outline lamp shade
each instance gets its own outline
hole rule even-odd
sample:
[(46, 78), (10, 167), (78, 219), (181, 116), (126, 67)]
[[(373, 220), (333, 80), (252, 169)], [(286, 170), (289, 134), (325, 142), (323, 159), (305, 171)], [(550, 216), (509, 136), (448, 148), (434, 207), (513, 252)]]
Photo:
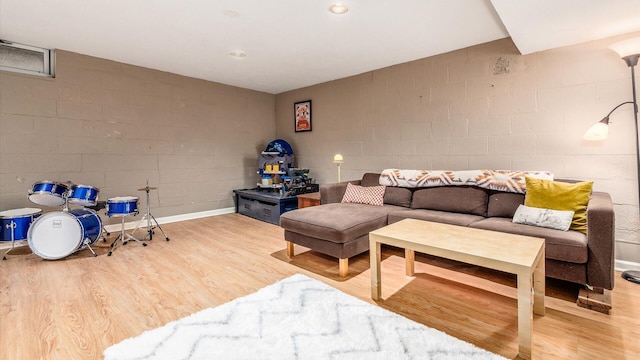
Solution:
[(333, 159), (333, 163), (338, 164), (342, 164), (344, 161), (343, 156), (340, 154), (336, 154)]
[(329, 7), (329, 10), (331, 13), (339, 15), (347, 13), (349, 10), (349, 9), (346, 5), (339, 3), (335, 3)]
[(624, 58), (628, 56), (640, 54), (640, 37), (635, 37), (637, 38), (632, 38), (615, 43), (610, 46), (610, 49), (614, 51), (622, 58)]
[(595, 124), (588, 129), (583, 136), (583, 140), (594, 141), (599, 141), (607, 139), (609, 129), (608, 122), (608, 118), (605, 117), (606, 121), (601, 121)]

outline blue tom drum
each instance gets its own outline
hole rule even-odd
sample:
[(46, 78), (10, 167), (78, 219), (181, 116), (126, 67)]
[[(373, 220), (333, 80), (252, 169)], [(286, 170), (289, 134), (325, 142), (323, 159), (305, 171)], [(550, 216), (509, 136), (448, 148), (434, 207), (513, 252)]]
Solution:
[(123, 197), (119, 197), (111, 198), (107, 199), (106, 206), (106, 212), (107, 216), (112, 217), (121, 217), (138, 214), (138, 197), (128, 196)]
[(100, 190), (98, 188), (88, 185), (72, 185), (69, 190), (67, 198), (68, 203), (83, 206), (95, 206), (97, 203), (98, 195)]
[(22, 208), (18, 209), (8, 210), (0, 212), (0, 224), (2, 228), (0, 232), (0, 241), (14, 241), (27, 239), (27, 233), (34, 219), (40, 215), (42, 211), (41, 209), (33, 208)]
[(65, 202), (65, 198), (68, 188), (66, 185), (58, 182), (50, 181), (41, 181), (33, 184), (28, 196), (29, 200), (37, 204), (50, 207), (59, 206), (63, 205)]

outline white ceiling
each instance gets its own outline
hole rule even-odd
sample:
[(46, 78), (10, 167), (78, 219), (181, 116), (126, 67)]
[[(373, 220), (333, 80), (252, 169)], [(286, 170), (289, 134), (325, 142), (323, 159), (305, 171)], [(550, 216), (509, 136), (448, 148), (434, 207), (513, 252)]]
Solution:
[[(524, 54), (640, 30), (640, 0), (344, 0), (351, 10), (345, 15), (332, 15), (327, 9), (335, 0), (58, 0), (0, 0), (0, 39), (29, 45), (66, 50), (174, 73), (275, 94), (511, 36), (518, 49)], [(248, 56), (240, 59), (228, 56), (234, 50), (243, 50)]]

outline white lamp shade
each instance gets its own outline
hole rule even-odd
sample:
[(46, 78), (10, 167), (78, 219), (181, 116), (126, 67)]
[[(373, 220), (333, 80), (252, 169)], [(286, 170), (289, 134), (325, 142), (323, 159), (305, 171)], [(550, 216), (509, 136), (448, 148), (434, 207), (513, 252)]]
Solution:
[(583, 136), (583, 140), (594, 141), (601, 141), (607, 139), (609, 127), (606, 123), (598, 122), (588, 129)]
[(635, 37), (637, 38), (632, 38), (615, 43), (610, 46), (610, 49), (616, 52), (622, 58), (632, 55), (640, 54), (640, 37)]
[(338, 14), (339, 15), (347, 13), (349, 10), (349, 9), (346, 5), (339, 3), (335, 3), (337, 4), (334, 4), (329, 7), (329, 11), (334, 14)]
[(333, 162), (337, 164), (342, 164), (344, 161), (343, 156), (340, 154), (336, 154), (335, 156), (334, 154)]

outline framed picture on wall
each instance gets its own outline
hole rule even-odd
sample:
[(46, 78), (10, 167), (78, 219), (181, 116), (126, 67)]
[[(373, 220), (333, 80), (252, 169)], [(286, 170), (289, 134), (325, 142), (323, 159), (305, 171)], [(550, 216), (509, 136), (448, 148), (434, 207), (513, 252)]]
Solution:
[(295, 132), (312, 131), (312, 123), (311, 100), (306, 100), (304, 101), (294, 103), (294, 116)]

